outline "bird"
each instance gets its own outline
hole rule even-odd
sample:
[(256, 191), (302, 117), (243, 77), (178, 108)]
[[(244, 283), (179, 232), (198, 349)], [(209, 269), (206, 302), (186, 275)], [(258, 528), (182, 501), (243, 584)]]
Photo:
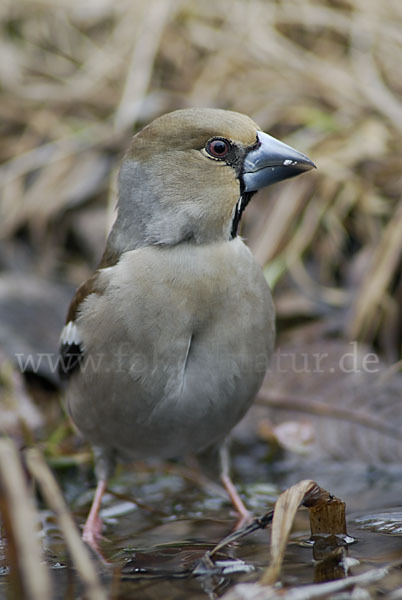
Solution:
[(60, 341), (59, 372), (65, 383), (65, 402), (74, 425), (93, 448), (97, 488), (83, 531), (83, 540), (96, 550), (103, 528), (99, 513), (102, 498), (117, 461), (157, 458), (168, 459), (197, 454), (209, 448), (219, 448), (222, 481), (237, 511), (245, 517), (248, 513), (230, 477), (226, 441), (231, 430), (247, 412), (260, 387), (275, 346), (275, 312), (270, 290), (261, 268), (239, 234), (240, 219), (251, 198), (259, 189), (305, 172), (316, 166), (308, 157), (266, 133), (247, 115), (216, 108), (188, 108), (161, 115), (134, 135), (120, 167), (116, 216), (97, 270), (78, 289), (71, 303)]

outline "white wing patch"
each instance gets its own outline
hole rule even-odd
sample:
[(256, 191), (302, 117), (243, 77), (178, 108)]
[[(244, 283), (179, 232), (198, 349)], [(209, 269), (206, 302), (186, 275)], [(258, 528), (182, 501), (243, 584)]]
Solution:
[(64, 344), (70, 346), (74, 344), (79, 345), (83, 342), (79, 334), (77, 326), (74, 321), (69, 321), (63, 329), (61, 333), (60, 340), (61, 344)]

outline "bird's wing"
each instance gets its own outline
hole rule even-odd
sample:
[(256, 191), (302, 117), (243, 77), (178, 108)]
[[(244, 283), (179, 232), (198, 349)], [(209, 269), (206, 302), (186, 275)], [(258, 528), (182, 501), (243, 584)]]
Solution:
[(59, 375), (61, 379), (67, 379), (81, 364), (84, 357), (84, 351), (83, 344), (78, 326), (76, 320), (83, 302), (89, 295), (100, 292), (98, 284), (98, 271), (78, 288), (73, 298), (68, 311), (65, 325), (61, 333), (60, 340), (58, 368)]

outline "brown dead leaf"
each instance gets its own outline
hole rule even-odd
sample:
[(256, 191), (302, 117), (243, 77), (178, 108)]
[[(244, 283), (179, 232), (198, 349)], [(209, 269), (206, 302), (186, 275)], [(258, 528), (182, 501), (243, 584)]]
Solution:
[(293, 524), (295, 515), (304, 498), (318, 488), (317, 484), (311, 480), (303, 480), (282, 493), (275, 505), (272, 527), (270, 553), (270, 564), (268, 568), (261, 579), (261, 583), (265, 585), (271, 585), (276, 582), (280, 574), (288, 541)]
[(287, 546), (296, 513), (302, 503), (309, 509), (311, 531), (312, 535), (332, 534), (337, 535), (346, 535), (345, 504), (325, 490), (321, 488), (313, 480), (304, 480), (291, 487), (281, 494), (275, 505), (271, 533), (270, 556), (270, 563), (259, 583), (266, 585), (272, 585), (276, 582), (280, 575)]

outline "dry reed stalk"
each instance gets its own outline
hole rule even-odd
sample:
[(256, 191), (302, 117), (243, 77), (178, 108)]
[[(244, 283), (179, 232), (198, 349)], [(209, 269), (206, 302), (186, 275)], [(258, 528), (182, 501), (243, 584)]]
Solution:
[(6, 438), (1, 438), (0, 443), (0, 512), (3, 518), (7, 539), (7, 546), (11, 572), (11, 579), (14, 597), (23, 598), (30, 600), (48, 600), (52, 597), (50, 577), (44, 563), (37, 530), (38, 517), (31, 492), (28, 487), (26, 474), (23, 469), (18, 451), (14, 443)]
[(84, 586), (86, 597), (90, 600), (106, 600), (108, 596), (106, 590), (102, 585), (94, 563), (87, 548), (82, 541), (71, 514), (60, 491), (55, 479), (38, 449), (29, 449), (26, 454), (27, 465), (29, 470), (39, 487), (48, 506), (54, 513), (57, 520), (65, 542), (75, 568)]

